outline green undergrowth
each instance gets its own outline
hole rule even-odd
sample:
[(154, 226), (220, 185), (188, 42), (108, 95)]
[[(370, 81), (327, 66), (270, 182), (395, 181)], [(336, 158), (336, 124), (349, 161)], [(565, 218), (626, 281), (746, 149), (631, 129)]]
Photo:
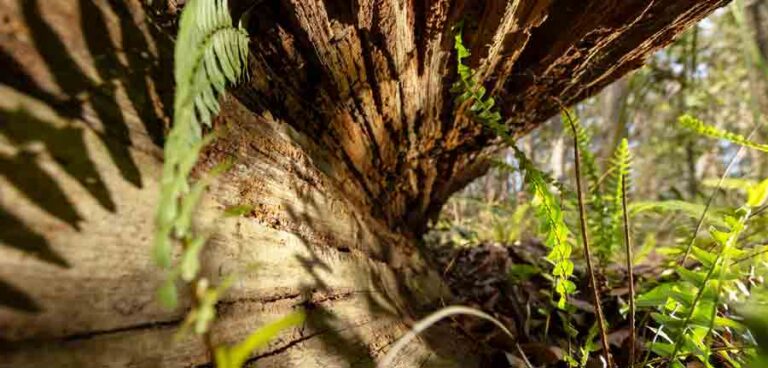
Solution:
[[(632, 340), (643, 346), (628, 364), (634, 366), (662, 366), (685, 367), (686, 362), (696, 361), (707, 367), (717, 367), (714, 362), (725, 361), (732, 367), (760, 367), (759, 340), (765, 338), (763, 331), (755, 330), (767, 320), (757, 316), (756, 310), (767, 311), (763, 284), (768, 259), (764, 241), (768, 235), (765, 216), (768, 180), (760, 181), (726, 178), (716, 182), (704, 182), (716, 189), (741, 193), (744, 205), (734, 208), (683, 200), (627, 201), (632, 193), (632, 161), (630, 141), (624, 139), (617, 145), (610, 161), (602, 169), (591, 147), (592, 137), (573, 111), (564, 110), (563, 120), (573, 125), (573, 138), (581, 157), (581, 172), (585, 180), (585, 224), (602, 273), (608, 278), (607, 288), (626, 287), (626, 279), (621, 274), (614, 280), (609, 274), (616, 264), (626, 263), (625, 272), (634, 273), (633, 268), (652, 254), (662, 258), (660, 272), (656, 278), (640, 278), (635, 286), (640, 296), (630, 295), (619, 300), (623, 318), (633, 318), (636, 306), (638, 316), (637, 329), (632, 331)], [(545, 270), (532, 266), (523, 273), (523, 265), (515, 265), (510, 271), (510, 279), (517, 283), (539, 272), (546, 272), (545, 278), (551, 280), (553, 302), (564, 322), (568, 337), (563, 359), (569, 366), (586, 366), (591, 354), (606, 356), (600, 351), (598, 323), (586, 332), (567, 327), (571, 318), (578, 318), (569, 301), (583, 298), (579, 289), (588, 273), (573, 271), (584, 268), (585, 259), (573, 253), (574, 247), (584, 245), (574, 234), (579, 234), (576, 197), (573, 191), (537, 167), (518, 146), (496, 104), (467, 62), (470, 52), (463, 42), (462, 25), (458, 25), (454, 38), (457, 63), (457, 80), (452, 88), (457, 109), (495, 134), (511, 151), (514, 161), (495, 161), (493, 167), (512, 175), (522, 175), (529, 198), (492, 203), (488, 210), (493, 212), (493, 226), (486, 227), (484, 235), (470, 229), (463, 229), (461, 240), (469, 246), (491, 240), (515, 247), (526, 233), (541, 239), (549, 252), (546, 257), (551, 267)], [(643, 240), (635, 250), (629, 239), (635, 235), (629, 218), (651, 221), (661, 216), (681, 221), (679, 228), (690, 234), (692, 221), (699, 219), (710, 226), (706, 233), (693, 236), (681, 236), (679, 242), (659, 245), (652, 228), (644, 227)], [(678, 119), (681, 129), (757, 151), (768, 152), (768, 145), (754, 142), (750, 138), (709, 125), (687, 113)], [(519, 214), (533, 211), (538, 225), (532, 229)], [(452, 228), (449, 220), (443, 220), (440, 225), (443, 230)], [(602, 297), (600, 304), (609, 303), (609, 297)]]

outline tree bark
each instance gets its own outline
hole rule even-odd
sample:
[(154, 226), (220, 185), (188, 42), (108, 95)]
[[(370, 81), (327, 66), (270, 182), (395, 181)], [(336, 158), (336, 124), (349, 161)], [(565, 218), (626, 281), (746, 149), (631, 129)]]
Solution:
[[(200, 173), (225, 159), (234, 159), (235, 165), (206, 195), (196, 225), (214, 234), (204, 253), (204, 275), (214, 281), (236, 272), (237, 282), (220, 303), (212, 337), (216, 344), (235, 343), (257, 327), (301, 305), (309, 309), (309, 320), (255, 353), (249, 363), (267, 367), (318, 366), (371, 366), (416, 318), (450, 300), (450, 294), (419, 251), (418, 240), (451, 194), (482, 174), (499, 142), (455, 106), (448, 88), (456, 78), (451, 26), (465, 19), (465, 38), (473, 53), (471, 64), (496, 100), (515, 135), (524, 135), (557, 111), (557, 99), (568, 105), (588, 96), (643, 63), (643, 59), (726, 0), (589, 1), (335, 0), (245, 0), (232, 3), (235, 14), (255, 5), (248, 27), (251, 34), (250, 81), (223, 99), (222, 112), (214, 124), (220, 137), (206, 152), (198, 167)], [(191, 302), (184, 294), (184, 307), (170, 312), (155, 304), (155, 292), (163, 276), (149, 260), (162, 157), (161, 145), (172, 107), (172, 15), (154, 12), (136, 0), (0, 0), (0, 220), (0, 367), (163, 366), (210, 366), (201, 342), (194, 338), (172, 339)], [(397, 366), (478, 366), (480, 348), (444, 324), (408, 348)], [(246, 217), (222, 219), (223, 208), (244, 203), (255, 207)]]

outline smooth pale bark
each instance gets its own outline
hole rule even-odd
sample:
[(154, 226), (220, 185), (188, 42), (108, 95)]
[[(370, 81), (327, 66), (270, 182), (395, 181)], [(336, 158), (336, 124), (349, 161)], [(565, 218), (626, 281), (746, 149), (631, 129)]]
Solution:
[[(456, 77), (451, 27), (466, 18), (465, 40), (474, 53), (471, 61), (519, 137), (557, 112), (556, 98), (567, 104), (586, 97), (643, 63), (643, 58), (726, 1), (716, 0), (596, 1), (394, 1), (270, 0), (234, 2), (236, 13), (256, 3), (248, 28), (252, 35), (249, 82), (225, 98), (215, 126), (220, 138), (207, 150), (199, 166), (199, 173), (228, 158), (236, 163), (208, 193), (197, 219), (198, 227), (213, 234), (203, 256), (205, 276), (215, 281), (237, 272), (237, 283), (220, 303), (212, 337), (216, 344), (234, 343), (265, 322), (304, 305), (311, 311), (306, 325), (286, 332), (250, 360), (264, 367), (321, 366), (370, 366), (414, 320), (451, 297), (416, 245), (419, 237), (450, 195), (487, 170), (487, 159), (499, 142), (463, 114), (466, 106), (455, 106), (448, 89)], [(155, 291), (163, 277), (149, 259), (162, 155), (162, 132), (168, 125), (172, 95), (172, 15), (162, 12), (148, 16), (138, 0), (0, 0), (0, 243), (0, 367), (196, 366), (210, 364), (199, 339), (171, 339), (186, 310), (165, 311), (156, 304)], [(478, 347), (445, 324), (410, 346), (397, 366), (478, 366)], [(245, 203), (255, 210), (240, 218), (222, 218), (223, 209)]]
[(614, 151), (623, 138), (628, 136), (627, 117), (627, 102), (630, 92), (630, 81), (629, 77), (624, 77), (608, 85), (601, 95), (601, 113), (604, 125), (609, 128), (605, 130), (602, 138), (604, 143), (600, 157), (605, 168), (609, 165)]

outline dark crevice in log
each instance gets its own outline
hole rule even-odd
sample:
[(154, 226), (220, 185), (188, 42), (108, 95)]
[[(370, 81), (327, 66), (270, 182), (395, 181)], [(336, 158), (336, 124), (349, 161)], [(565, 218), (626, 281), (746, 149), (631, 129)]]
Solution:
[[(641, 65), (646, 56), (671, 42), (681, 31), (728, 1), (722, 0), (487, 0), (231, 0), (237, 15), (255, 5), (249, 25), (251, 80), (222, 100), (222, 113), (214, 125), (226, 133), (210, 146), (196, 171), (202, 172), (227, 158), (237, 157), (236, 166), (212, 187), (201, 218), (218, 216), (227, 205), (254, 205), (251, 215), (219, 222), (220, 229), (206, 249), (212, 275), (246, 266), (240, 255), (257, 255), (270, 269), (244, 281), (246, 287), (218, 305), (222, 323), (252, 323), (250, 311), (284, 313), (296, 305), (315, 306), (314, 315), (325, 313), (308, 331), (326, 331), (310, 342), (322, 348), (351, 345), (350, 353), (323, 360), (344, 365), (367, 364), (384, 350), (395, 322), (418, 318), (448, 294), (421, 256), (417, 241), (450, 195), (486, 171), (500, 140), (464, 114), (467, 104), (457, 107), (449, 88), (457, 78), (452, 26), (466, 18), (465, 40), (474, 55), (469, 61), (501, 110), (515, 138), (526, 134), (557, 112), (557, 99), (568, 105), (590, 96), (612, 81)], [(58, 152), (50, 137), (13, 135), (0, 145), (4, 152), (13, 152), (30, 141), (40, 141), (51, 158), (39, 154), (34, 161), (45, 162), (46, 184), (71, 211), (47, 213), (41, 197), (24, 195), (36, 186), (7, 180), (10, 186), (26, 187), (3, 198), (2, 209), (23, 231), (3, 237), (18, 252), (22, 233), (32, 234), (37, 246), (20, 249), (69, 268), (52, 268), (31, 257), (6, 256), (7, 243), (0, 247), (1, 280), (30, 294), (27, 309), (40, 305), (36, 316), (0, 310), (0, 336), (10, 341), (10, 365), (22, 367), (69, 355), (114, 364), (113, 355), (142, 366), (161, 362), (184, 367), (202, 363), (201, 353), (178, 347), (169, 355), (162, 347), (135, 347), (135, 341), (161, 341), (181, 322), (180, 316), (149, 306), (158, 276), (149, 259), (161, 161), (158, 135), (162, 122), (148, 120), (167, 117), (173, 92), (169, 42), (179, 10), (145, 16), (141, 0), (63, 0), (43, 4), (42, 0), (1, 0), (0, 19), (0, 65), (11, 73), (0, 78), (9, 88), (0, 88), (0, 103), (11, 112), (16, 104), (6, 99), (8, 89), (31, 96), (49, 112), (74, 124), (36, 132), (70, 132), (78, 153), (93, 160), (83, 172), (97, 181), (90, 184), (73, 180)], [(428, 356), (463, 358), (457, 332), (446, 329), (439, 337), (418, 342)], [(148, 98), (119, 89), (128, 84), (141, 93), (150, 80), (157, 89), (151, 99), (161, 100), (155, 111), (137, 111)], [(290, 346), (254, 358), (259, 365), (276, 366), (274, 360), (294, 354)], [(338, 327), (358, 325), (383, 315), (389, 320), (340, 336)], [(247, 332), (220, 329), (214, 334), (229, 343), (242, 339)], [(123, 295), (125, 279), (141, 281), (142, 295)], [(71, 304), (80, 300), (94, 301), (87, 314)], [(0, 115), (19, 125), (19, 115)], [(261, 295), (263, 288), (274, 288), (273, 295)], [(49, 355), (39, 355), (39, 346), (51, 350)], [(141, 175), (153, 175), (142, 188)], [(58, 350), (56, 345), (63, 340), (72, 344)], [(139, 62), (147, 50), (147, 66)], [(355, 316), (333, 315), (352, 311)]]
[(111, 329), (97, 330), (86, 332), (66, 335), (49, 339), (45, 338), (32, 339), (21, 342), (9, 341), (4, 341), (0, 338), (0, 345), (3, 346), (0, 350), (10, 351), (21, 345), (37, 344), (41, 343), (62, 341), (67, 342), (74, 342), (93, 339), (107, 336), (133, 332), (160, 329), (174, 329), (178, 327), (184, 318), (175, 318), (173, 319), (158, 321), (154, 321)]

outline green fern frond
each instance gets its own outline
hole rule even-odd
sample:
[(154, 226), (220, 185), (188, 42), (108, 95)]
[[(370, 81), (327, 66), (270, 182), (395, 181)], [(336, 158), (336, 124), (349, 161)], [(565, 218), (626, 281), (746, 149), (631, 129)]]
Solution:
[(612, 162), (612, 171), (615, 178), (615, 183), (616, 187), (613, 199), (612, 208), (613, 213), (612, 222), (612, 226), (615, 230), (618, 236), (621, 226), (623, 215), (623, 209), (622, 200), (630, 189), (629, 179), (631, 160), (631, 154), (630, 154), (628, 141), (625, 137), (616, 148)]
[[(630, 213), (633, 216), (648, 212), (660, 213), (663, 214), (673, 212), (677, 212), (690, 218), (695, 220), (699, 218), (706, 209), (705, 204), (694, 203), (678, 200), (667, 200), (665, 201), (640, 201), (630, 204)], [(718, 209), (710, 208), (705, 215), (705, 219), (710, 223), (720, 226), (726, 225), (722, 220), (723, 209), (719, 208)]]
[(751, 141), (742, 135), (726, 131), (710, 125), (706, 124), (700, 120), (690, 115), (687, 114), (682, 116), (678, 119), (681, 126), (691, 130), (699, 134), (715, 138), (727, 140), (733, 143), (749, 148), (759, 150), (764, 152), (768, 152), (768, 144), (762, 144)]
[[(751, 214), (751, 209), (748, 205), (736, 211), (741, 215), (736, 219), (730, 222), (730, 227), (725, 232), (713, 228), (709, 231), (712, 237), (720, 247), (719, 252), (711, 259), (711, 265), (707, 272), (692, 273), (678, 272), (684, 282), (694, 287), (678, 293), (671, 293), (672, 296), (678, 304), (678, 308), (685, 317), (681, 319), (669, 319), (678, 323), (680, 328), (676, 333), (671, 356), (675, 360), (679, 351), (701, 355), (702, 361), (707, 361), (710, 353), (710, 347), (705, 341), (715, 327), (723, 327), (725, 319), (717, 317), (717, 309), (720, 303), (720, 295), (722, 291), (727, 267), (737, 241), (742, 233)], [(667, 326), (676, 326), (667, 321)], [(713, 279), (717, 274), (717, 280)], [(696, 257), (702, 259), (705, 257)]]
[(614, 174), (614, 175), (626, 177), (630, 172), (631, 158), (631, 154), (630, 154), (628, 141), (625, 137), (617, 147), (615, 151), (613, 156), (612, 163), (613, 168), (611, 170)]
[[(559, 295), (558, 308), (565, 308), (568, 294), (575, 292), (577, 286), (569, 279), (573, 273), (574, 265), (570, 259), (572, 248), (568, 240), (570, 233), (564, 219), (562, 208), (556, 198), (550, 190), (550, 186), (557, 182), (551, 177), (539, 170), (535, 166), (516, 145), (513, 137), (503, 124), (501, 115), (495, 108), (495, 100), (491, 97), (486, 97), (486, 89), (475, 80), (473, 70), (462, 62), (470, 56), (470, 52), (463, 43), (462, 32), (462, 23), (455, 27), (455, 49), (457, 56), (457, 72), (460, 78), (453, 86), (451, 92), (458, 94), (457, 102), (472, 101), (470, 112), (471, 116), (502, 139), (514, 150), (515, 156), (519, 164), (519, 169), (525, 172), (525, 179), (526, 186), (532, 197), (532, 204), (543, 231), (546, 235), (545, 243), (550, 249), (547, 259), (553, 263), (553, 269), (552, 274), (555, 278), (555, 291)], [(497, 165), (510, 169), (506, 163), (497, 163)]]
[(712, 227), (708, 232), (716, 245), (713, 251), (697, 247), (692, 248), (691, 257), (701, 264), (699, 268), (690, 270), (684, 267), (676, 267), (677, 281), (664, 283), (638, 298), (638, 305), (649, 307), (661, 307), (658, 313), (652, 313), (653, 319), (664, 328), (672, 344), (660, 343), (651, 343), (651, 350), (663, 357), (672, 359), (672, 366), (681, 366), (678, 360), (693, 355), (703, 362), (707, 362), (712, 353), (711, 344), (708, 340), (714, 332), (727, 329), (739, 331), (745, 330), (743, 325), (725, 316), (719, 316), (719, 310), (725, 306), (723, 295), (729, 295), (729, 299), (733, 299), (739, 289), (734, 286), (741, 278), (750, 277), (754, 271), (750, 266), (741, 271), (737, 263), (730, 263), (731, 259), (743, 257), (747, 252), (738, 248), (738, 243), (755, 209), (762, 206), (768, 199), (768, 179), (749, 188), (747, 203), (730, 215), (723, 216), (721, 228)]
[(742, 178), (729, 178), (717, 179), (711, 178), (709, 179), (704, 179), (702, 182), (703, 185), (708, 187), (729, 190), (733, 190), (746, 191), (757, 183), (756, 181)]
[(520, 167), (525, 173), (525, 180), (528, 190), (532, 197), (531, 203), (539, 220), (542, 231), (546, 234), (545, 243), (551, 251), (546, 258), (553, 263), (552, 275), (556, 278), (555, 290), (559, 296), (558, 307), (564, 309), (568, 295), (576, 291), (576, 285), (568, 279), (573, 275), (574, 264), (570, 259), (572, 251), (572, 247), (569, 241), (570, 232), (565, 222), (564, 215), (560, 204), (550, 189), (549, 182), (546, 177), (516, 146), (512, 146)]
[(499, 136), (508, 135), (502, 123), (502, 118), (495, 105), (495, 100), (491, 97), (486, 96), (487, 91), (476, 79), (473, 71), (470, 66), (464, 64), (464, 59), (468, 58), (471, 54), (467, 47), (463, 43), (463, 22), (454, 27), (454, 47), (457, 57), (457, 72), (459, 79), (452, 85), (451, 92), (458, 95), (456, 99), (458, 104), (468, 101), (472, 102), (469, 112), (474, 119), (482, 123), (489, 128), (498, 133), (504, 132)]
[(225, 91), (227, 83), (238, 83), (245, 75), (249, 40), (247, 32), (241, 27), (234, 28), (228, 9), (226, 0), (191, 0), (185, 7), (181, 17), (179, 32), (174, 55), (175, 59), (175, 70), (176, 94), (174, 103), (175, 113), (183, 117), (194, 110), (195, 114), (188, 120), (175, 119), (174, 124), (189, 124), (194, 134), (189, 137), (200, 139), (200, 125), (210, 126), (211, 120), (219, 112), (218, 96)]
[[(218, 113), (220, 108), (218, 98), (225, 90), (227, 84), (240, 82), (246, 75), (249, 36), (243, 28), (234, 26), (225, 0), (189, 0), (182, 13), (175, 49), (175, 67), (174, 74), (176, 86), (173, 125), (165, 145), (160, 199), (155, 221), (154, 259), (159, 266), (167, 269), (171, 268), (172, 242), (179, 239), (185, 244), (190, 244), (195, 237), (190, 232), (192, 214), (208, 182), (203, 181), (191, 186), (187, 179), (198, 159), (200, 152), (213, 136), (203, 137), (203, 125), (210, 126), (212, 120)], [(173, 276), (179, 272), (170, 272)]]

